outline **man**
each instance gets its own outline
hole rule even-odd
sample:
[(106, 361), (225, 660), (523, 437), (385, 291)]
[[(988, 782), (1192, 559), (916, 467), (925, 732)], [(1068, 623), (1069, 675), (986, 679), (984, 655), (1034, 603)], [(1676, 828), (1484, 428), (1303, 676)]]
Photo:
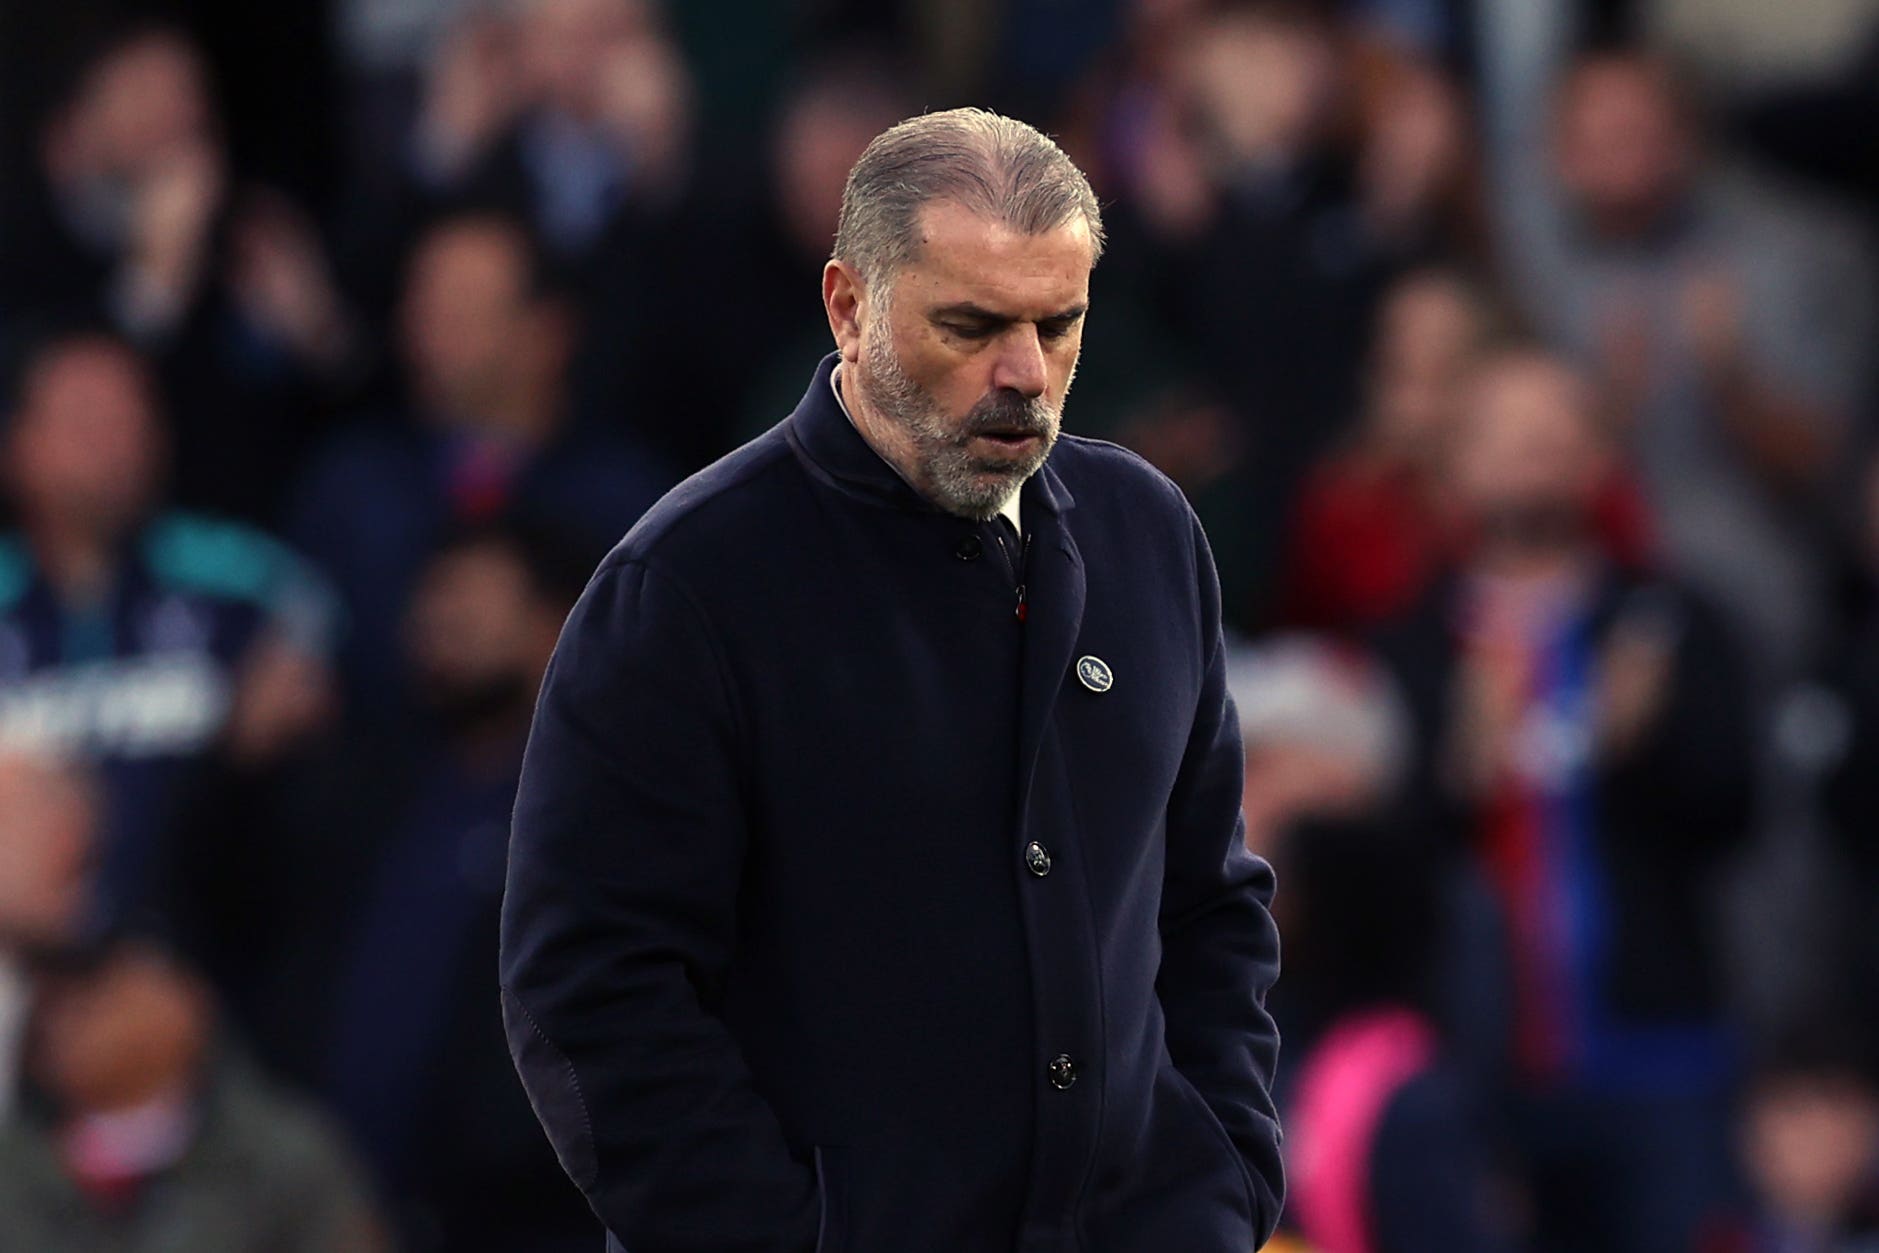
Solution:
[(1503, 162), (1509, 179), (1502, 220), (1516, 298), (1549, 343), (1591, 372), (1613, 397), (1669, 567), (1742, 620), (1753, 646), (1748, 657), (1760, 699), (1795, 677), (1818, 655), (1828, 592), (1822, 537), (1833, 522), (1826, 503), (1870, 383), (1872, 269), (1867, 242), (1838, 214), (1728, 167), (1710, 152), (1684, 88), (1661, 57), (1619, 48), (1583, 53), (1560, 74), (1550, 146), (1529, 135)]
[(188, 34), (159, 22), (110, 26), (72, 61), (37, 128), (34, 162), (12, 172), (0, 196), (0, 339), (9, 353), (20, 351), (52, 317), (106, 324), (143, 350), (176, 404), (174, 494), (189, 507), (236, 514), (266, 524), (274, 515), (277, 479), (294, 463), (334, 394), (354, 381), (358, 342), (312, 221), (280, 192), (252, 184), (233, 161), (203, 51)]
[(209, 1251), (265, 1248), (290, 1253), (377, 1253), (390, 1247), (355, 1166), (323, 1119), (252, 1070), (220, 1034), (216, 1001), (201, 978), (162, 949), (132, 940), (114, 940), (95, 952), (70, 953), (47, 971), (37, 995), (27, 1057), (29, 1104), (0, 1133), (0, 1248), (60, 1253), (106, 1249), (145, 1253), (185, 1248)]
[(457, 536), (427, 561), (405, 618), (405, 651), (420, 709), (375, 734), (351, 736), (286, 794), (277, 830), (296, 853), (287, 895), (293, 951), (278, 972), (265, 1034), (287, 1072), (324, 1096), (375, 1174), (405, 1253), (598, 1253), (600, 1230), (539, 1130), (512, 1067), (493, 1003), (505, 847), (534, 697), (565, 616), (580, 592), (592, 562), (573, 563), (551, 536), (491, 528)]
[(256, 768), (278, 760), (326, 721), (330, 708), (329, 651), (338, 613), (326, 586), (298, 558), (270, 538), (243, 526), (164, 507), (167, 441), (151, 379), (141, 355), (111, 335), (79, 331), (51, 337), (27, 355), (0, 437), (0, 471), (19, 529), (0, 533), (0, 744), (87, 759), (98, 764), (106, 812), (99, 887), (107, 913), (159, 908), (180, 867), (173, 835), (207, 773), (221, 767)]
[(537, 248), (522, 225), (501, 215), (477, 213), (446, 217), (430, 228), (413, 250), (399, 313), (400, 344), (410, 380), (410, 414), (395, 425), (367, 425), (340, 435), (315, 463), (300, 490), (291, 530), (296, 541), (338, 584), (354, 624), (344, 659), (354, 712), (382, 713), (404, 695), (398, 624), (420, 569), (444, 534), (501, 517), (523, 516), (585, 542), (589, 562), (618, 538), (672, 480), (636, 447), (584, 428), (574, 411), (568, 374), (576, 317), (547, 274)]
[(1510, 1021), (1511, 1085), (1518, 1132), (1534, 1173), (1537, 1226), (1559, 1249), (1684, 1249), (1726, 1183), (1722, 1099), (1729, 1058), (1713, 932), (1713, 893), (1722, 860), (1746, 835), (1755, 800), (1747, 684), (1726, 623), (1676, 584), (1614, 566), (1601, 550), (1593, 509), (1612, 454), (1588, 386), (1559, 360), (1526, 348), (1492, 355), (1468, 384), (1446, 475), (1473, 536), (1465, 559), (1416, 612), (1383, 636), (1423, 746), (1403, 815), (1423, 828), (1432, 851), (1451, 850), (1455, 869), (1486, 881), (1505, 937), (1504, 962), (1512, 979), (1484, 977), (1480, 951), (1459, 954), (1449, 980), (1472, 1001), (1512, 984), (1496, 1016)]
[(1240, 846), (1240, 738), (1225, 683), (1217, 582), (1200, 528), (1173, 486), (1125, 451), (1058, 434), (1102, 231), (1089, 183), (1054, 144), (1023, 124), (974, 109), (918, 117), (878, 136), (852, 170), (822, 294), (837, 346), (788, 420), (666, 496), (607, 559), (570, 617), (544, 684), (517, 798), (503, 926), (504, 1003), (512, 1050), (552, 1142), (620, 1247), (637, 1253), (1037, 1251), (1242, 1253), (1271, 1234), (1282, 1192), (1277, 1127), (1269, 1094), (1278, 1040), (1262, 1001), (1277, 972), (1269, 869)]

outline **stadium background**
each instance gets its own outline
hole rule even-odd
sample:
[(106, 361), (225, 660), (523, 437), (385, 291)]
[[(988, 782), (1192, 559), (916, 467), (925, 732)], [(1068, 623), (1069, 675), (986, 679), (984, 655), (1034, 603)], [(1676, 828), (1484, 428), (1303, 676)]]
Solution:
[(596, 1229), (535, 1127), (503, 1051), (493, 975), (504, 833), (531, 696), (562, 615), (595, 560), (663, 488), (788, 412), (828, 340), (816, 294), (846, 170), (870, 135), (920, 109), (983, 103), (1055, 133), (1095, 180), (1110, 227), (1068, 427), (1130, 444), (1182, 484), (1209, 527), (1238, 644), (1234, 681), (1248, 744), (1248, 842), (1278, 864), (1288, 967), (1277, 993), (1293, 1183), (1288, 1249), (1855, 1250), (1879, 1238), (1873, 905), (1879, 904), (1879, 467), (1874, 440), (1879, 7), (1866, 0), (1360, 0), (1222, 5), (1196, 0), (283, 0), (271, 3), (0, 3), (0, 349), (6, 357), (0, 601), (0, 1250), (597, 1250)]

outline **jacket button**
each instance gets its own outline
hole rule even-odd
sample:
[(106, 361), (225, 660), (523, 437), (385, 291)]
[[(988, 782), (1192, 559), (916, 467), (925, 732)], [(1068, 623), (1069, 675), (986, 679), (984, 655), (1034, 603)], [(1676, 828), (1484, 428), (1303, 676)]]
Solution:
[(972, 561), (977, 559), (983, 554), (983, 543), (978, 536), (970, 534), (961, 539), (955, 550), (954, 554), (960, 561)]
[(1041, 878), (1047, 875), (1051, 871), (1052, 861), (1047, 849), (1035, 840), (1026, 845), (1024, 856), (1027, 868), (1034, 875)]
[(1073, 1086), (1077, 1077), (1075, 1064), (1068, 1055), (1060, 1054), (1049, 1063), (1047, 1073), (1052, 1086), (1060, 1091), (1067, 1090)]

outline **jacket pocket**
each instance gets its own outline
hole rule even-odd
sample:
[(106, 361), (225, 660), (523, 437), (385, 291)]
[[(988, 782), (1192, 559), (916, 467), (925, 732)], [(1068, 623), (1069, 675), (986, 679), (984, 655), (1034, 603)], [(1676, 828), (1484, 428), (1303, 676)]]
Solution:
[(836, 1147), (815, 1146), (813, 1151), (818, 1191), (821, 1204), (821, 1216), (816, 1253), (845, 1253), (848, 1248), (848, 1202), (845, 1167), (845, 1150)]
[(1246, 1217), (1249, 1222), (1257, 1222), (1259, 1213), (1257, 1193), (1243, 1155), (1217, 1116), (1198, 1090), (1184, 1075), (1170, 1066), (1175, 1086), (1194, 1111), (1196, 1117), (1202, 1121), (1219, 1147), (1230, 1159), (1235, 1175), (1239, 1180), (1246, 1207)]

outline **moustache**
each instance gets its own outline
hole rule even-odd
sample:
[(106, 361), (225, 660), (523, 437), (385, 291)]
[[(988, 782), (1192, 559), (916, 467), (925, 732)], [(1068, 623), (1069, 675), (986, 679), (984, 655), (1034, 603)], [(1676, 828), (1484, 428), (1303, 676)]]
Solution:
[(1023, 396), (1012, 392), (1002, 392), (984, 398), (967, 413), (956, 441), (962, 445), (977, 436), (993, 433), (1048, 436), (1054, 428), (1057, 418), (1055, 410), (1040, 398)]

